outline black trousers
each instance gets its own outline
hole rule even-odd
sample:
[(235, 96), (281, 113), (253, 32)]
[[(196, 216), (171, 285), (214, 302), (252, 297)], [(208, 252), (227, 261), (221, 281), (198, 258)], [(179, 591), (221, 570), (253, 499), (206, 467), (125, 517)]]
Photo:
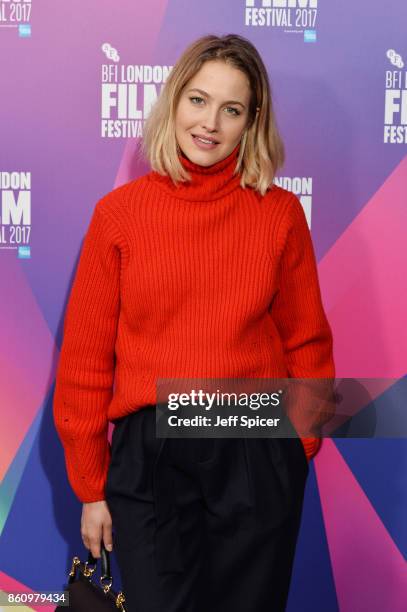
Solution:
[(286, 606), (309, 466), (300, 438), (157, 438), (155, 434), (155, 406), (149, 405), (116, 421), (112, 439), (112, 453), (106, 488), (106, 499), (112, 517), (114, 550), (119, 568), (128, 612), (258, 612), (283, 612)]

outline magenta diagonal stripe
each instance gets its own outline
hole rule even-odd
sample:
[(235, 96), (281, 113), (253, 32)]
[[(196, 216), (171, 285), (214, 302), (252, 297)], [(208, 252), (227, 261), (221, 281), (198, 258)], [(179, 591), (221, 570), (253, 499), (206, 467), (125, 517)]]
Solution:
[(3, 293), (0, 314), (0, 330), (3, 349), (3, 356), (0, 371), (0, 383), (2, 391), (2, 423), (0, 441), (2, 451), (0, 455), (0, 481), (2, 480), (38, 412), (47, 396), (55, 374), (55, 357), (56, 347), (51, 333), (31, 289), (23, 270), (24, 267), (32, 265), (30, 260), (18, 260), (15, 253), (2, 254), (0, 261), (0, 272), (3, 285), (6, 289)]
[(402, 377), (407, 371), (407, 327), (405, 323), (407, 308), (407, 293), (405, 289), (405, 271), (407, 267), (407, 255), (405, 231), (407, 224), (406, 194), (407, 190), (407, 158), (406, 156), (335, 243), (319, 265), (319, 272), (324, 303), (334, 334), (334, 346), (337, 375), (343, 377)]
[[(322, 509), (340, 612), (352, 612), (362, 610), (373, 612), (404, 612), (407, 592), (407, 576), (405, 560), (377, 514), (373, 506), (338, 450), (332, 440), (325, 439), (323, 452), (314, 459)], [(400, 513), (404, 510), (400, 502)]]
[[(8, 593), (15, 592), (31, 594), (33, 595), (33, 600), (35, 603), (36, 591), (31, 589), (30, 587), (2, 571), (0, 569), (0, 592), (4, 592), (4, 599), (6, 599)], [(15, 606), (15, 609), (22, 609), (27, 612), (31, 610), (37, 612), (53, 612), (55, 609), (55, 604), (51, 605), (37, 605), (34, 603), (31, 605)], [(1, 612), (6, 607), (0, 606)], [(69, 605), (66, 609), (69, 610)]]

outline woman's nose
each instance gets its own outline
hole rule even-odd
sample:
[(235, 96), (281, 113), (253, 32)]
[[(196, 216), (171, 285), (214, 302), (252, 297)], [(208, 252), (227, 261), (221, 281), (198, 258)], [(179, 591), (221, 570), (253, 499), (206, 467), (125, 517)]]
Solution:
[(215, 131), (214, 130), (218, 129), (219, 119), (218, 114), (216, 110), (208, 110), (208, 111), (203, 119), (202, 125), (203, 126), (201, 127), (209, 132)]

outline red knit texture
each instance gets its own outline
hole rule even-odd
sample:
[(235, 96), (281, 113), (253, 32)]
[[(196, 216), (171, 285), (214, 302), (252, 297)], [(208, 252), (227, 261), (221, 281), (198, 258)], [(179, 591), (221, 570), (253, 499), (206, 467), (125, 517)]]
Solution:
[[(158, 378), (334, 378), (333, 343), (331, 330), (323, 308), (311, 235), (301, 203), (293, 193), (274, 185), (263, 197), (253, 189), (240, 187), (240, 175), (233, 174), (240, 145), (228, 157), (209, 167), (200, 166), (181, 155), (180, 160), (191, 175), (191, 181), (175, 185), (169, 177), (153, 171), (113, 190), (97, 202), (86, 233), (66, 310), (53, 404), (54, 422), (64, 449), (68, 480), (81, 503), (105, 499), (104, 491), (110, 458), (108, 422), (156, 401), (156, 382)], [(301, 438), (308, 459), (313, 458), (320, 445), (319, 438)]]

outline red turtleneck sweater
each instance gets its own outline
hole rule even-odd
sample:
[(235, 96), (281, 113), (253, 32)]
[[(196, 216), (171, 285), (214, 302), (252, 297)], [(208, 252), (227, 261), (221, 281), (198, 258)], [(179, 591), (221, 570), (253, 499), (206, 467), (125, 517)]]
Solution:
[[(209, 167), (202, 167), (181, 156), (181, 161), (191, 174), (192, 181), (175, 186), (170, 178), (153, 171), (113, 190), (97, 202), (84, 241), (64, 320), (64, 333), (57, 373), (53, 405), (55, 425), (64, 448), (68, 479), (77, 498), (83, 502), (102, 501), (110, 457), (108, 422), (156, 401), (156, 378), (305, 378), (334, 377), (331, 330), (322, 305), (315, 257), (310, 233), (301, 203), (292, 193), (275, 185), (263, 197), (251, 188), (241, 189), (239, 175), (233, 175), (239, 144), (229, 156)], [(315, 438), (301, 438), (307, 457), (311, 458), (318, 450), (320, 441)]]

